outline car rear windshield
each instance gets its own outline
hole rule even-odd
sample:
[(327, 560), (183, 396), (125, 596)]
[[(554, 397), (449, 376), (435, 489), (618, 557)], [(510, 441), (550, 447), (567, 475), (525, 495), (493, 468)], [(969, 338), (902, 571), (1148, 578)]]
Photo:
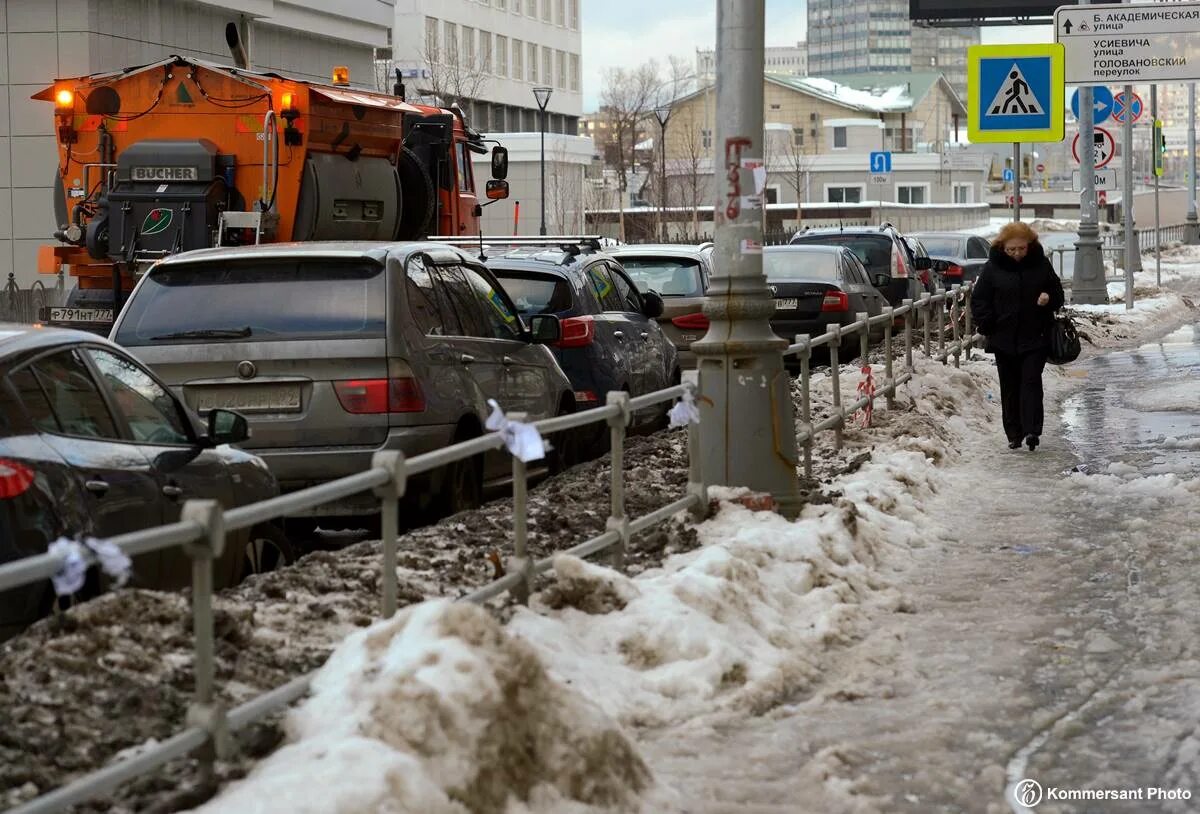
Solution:
[(839, 254), (827, 251), (810, 251), (782, 248), (766, 248), (763, 254), (763, 270), (768, 280), (775, 281), (789, 280), (822, 281), (834, 282), (841, 278), (839, 271)]
[(619, 260), (629, 276), (642, 292), (652, 290), (664, 297), (700, 297), (704, 295), (699, 262), (684, 258), (640, 257), (621, 256)]
[(960, 257), (963, 250), (962, 242), (954, 238), (942, 238), (922, 237), (921, 242), (930, 256), (941, 257)]
[(845, 233), (828, 233), (830, 234), (803, 235), (795, 239), (794, 244), (808, 244), (838, 246), (846, 246), (874, 273), (890, 272), (893, 246), (891, 238), (886, 235), (869, 235)]
[(573, 305), (570, 287), (566, 281), (556, 275), (541, 275), (533, 273), (518, 273), (492, 269), (514, 302), (520, 315), (525, 318), (540, 314), (557, 314), (572, 309)]
[(302, 261), (239, 261), (168, 266), (152, 271), (127, 305), (116, 340), (123, 346), (216, 341), (280, 341), (306, 339), (375, 338), (385, 335), (386, 297), (384, 268), (369, 262), (310, 259)]

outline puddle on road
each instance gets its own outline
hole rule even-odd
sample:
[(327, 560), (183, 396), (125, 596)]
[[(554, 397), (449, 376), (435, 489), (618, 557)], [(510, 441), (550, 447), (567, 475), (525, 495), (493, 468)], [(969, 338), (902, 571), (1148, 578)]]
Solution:
[(1174, 473), (1186, 477), (1200, 473), (1200, 324), (1185, 326), (1158, 340), (1132, 350), (1109, 353), (1090, 360), (1084, 366), (1087, 385), (1064, 402), (1063, 421), (1067, 438), (1081, 459), (1094, 471), (1104, 472), (1113, 463), (1132, 467), (1141, 475)]

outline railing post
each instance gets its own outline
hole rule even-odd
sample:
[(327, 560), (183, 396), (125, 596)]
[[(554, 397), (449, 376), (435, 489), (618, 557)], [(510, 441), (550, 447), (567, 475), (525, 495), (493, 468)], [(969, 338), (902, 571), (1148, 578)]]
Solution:
[(181, 520), (194, 522), (202, 528), (201, 537), (183, 546), (192, 563), (192, 594), (191, 598), (194, 639), (194, 698), (187, 711), (187, 724), (205, 729), (210, 739), (197, 755), (203, 782), (207, 784), (215, 781), (214, 763), (231, 753), (231, 743), (224, 708), (215, 701), (215, 644), (213, 610), (213, 563), (222, 554), (225, 543), (224, 517), (220, 504), (215, 500), (186, 500), (181, 511)]
[(886, 403), (889, 410), (894, 409), (895, 405), (894, 395), (895, 391), (893, 360), (893, 326), (894, 320), (893, 307), (889, 305), (883, 308), (883, 313), (887, 318), (884, 325), (885, 371), (885, 389)]
[[(689, 477), (687, 491), (694, 499), (693, 505), (689, 511), (694, 521), (699, 522), (705, 520), (709, 514), (709, 503), (707, 485), (704, 480), (699, 427), (696, 423), (689, 423), (687, 427), (688, 439)], [(690, 370), (682, 372), (681, 383), (690, 388), (694, 398), (699, 392), (699, 370)]]
[(811, 372), (811, 361), (812, 351), (810, 334), (795, 335), (795, 343), (802, 346), (797, 355), (800, 363), (801, 405), (801, 420), (802, 430), (806, 436), (802, 445), (804, 475), (807, 479), (812, 479), (812, 460), (813, 430), (811, 418), (810, 384)]
[(958, 304), (958, 296), (961, 289), (960, 285), (956, 284), (952, 286), (950, 293), (950, 312), (949, 317), (952, 334), (952, 339), (954, 347), (954, 364), (955, 368), (961, 368), (960, 364), (962, 349), (962, 344), (959, 333), (958, 326), (958, 316), (957, 312)]
[(869, 331), (869, 321), (870, 317), (869, 313), (859, 312), (856, 315), (856, 321), (861, 322), (862, 326), (860, 337), (860, 346), (861, 366), (865, 366), (869, 363), (868, 359)]
[(928, 359), (932, 356), (932, 337), (930, 329), (931, 307), (931, 296), (927, 291), (921, 294), (920, 302), (923, 330), (923, 344), (925, 357)]
[(842, 406), (840, 387), (840, 369), (839, 350), (842, 332), (841, 325), (836, 323), (831, 323), (826, 326), (827, 332), (832, 334), (833, 338), (829, 343), (830, 363), (833, 405), (834, 410), (838, 417), (838, 423), (835, 428), (835, 449), (840, 451), (843, 443), (843, 431), (845, 415)]
[(973, 318), (971, 305), (974, 285), (974, 280), (966, 288), (965, 300), (964, 305), (965, 310), (966, 358), (969, 363), (972, 359), (971, 351), (974, 347), (974, 337), (975, 333), (973, 323)]
[[(527, 605), (532, 592), (533, 578), (533, 561), (529, 558), (527, 550), (528, 528), (528, 481), (527, 464), (516, 455), (512, 455), (513, 499), (513, 523), (514, 545), (513, 556), (508, 563), (508, 572), (513, 573), (521, 573), (524, 581), (511, 590), (514, 597), (521, 605)], [(509, 420), (513, 422), (524, 422), (528, 419), (525, 412), (508, 413)]]
[(627, 428), (631, 420), (630, 393), (622, 391), (610, 391), (607, 395), (607, 405), (619, 407), (618, 415), (607, 418), (611, 439), (611, 484), (610, 488), (611, 506), (610, 516), (606, 523), (607, 530), (617, 532), (620, 538), (613, 550), (612, 559), (614, 569), (624, 572), (626, 553), (630, 540), (630, 523), (625, 509), (624, 450)]
[(376, 488), (375, 493), (381, 500), (381, 557), (382, 619), (390, 618), (396, 613), (398, 603), (397, 566), (397, 539), (399, 532), (399, 501), (405, 494), (407, 482), (407, 473), (404, 454), (399, 451), (381, 451), (372, 456), (372, 468), (388, 470), (390, 477), (388, 482)]
[(946, 359), (945, 336), (946, 304), (946, 292), (944, 288), (938, 288), (936, 294), (942, 298), (938, 300), (936, 310), (938, 353), (940, 359), (945, 363)]
[(915, 307), (914, 300), (906, 297), (902, 302), (903, 307), (907, 308), (904, 318), (906, 368), (908, 372), (913, 372), (913, 344), (912, 327), (915, 316)]

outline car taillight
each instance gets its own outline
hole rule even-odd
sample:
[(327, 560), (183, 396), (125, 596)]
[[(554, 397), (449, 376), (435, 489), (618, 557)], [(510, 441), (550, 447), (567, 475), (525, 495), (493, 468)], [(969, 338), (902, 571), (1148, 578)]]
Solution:
[(586, 390), (581, 391), (574, 391), (574, 396), (577, 404), (585, 404), (598, 403), (599, 400), (597, 395), (594, 391)]
[(844, 292), (838, 291), (836, 292), (830, 292), (825, 295), (822, 302), (822, 312), (840, 312), (849, 310), (849, 300), (848, 295)]
[(350, 414), (374, 414), (420, 412), (424, 411), (425, 404), (422, 392), (416, 379), (410, 376), (398, 376), (386, 379), (363, 379), (336, 381), (333, 383), (336, 395), (343, 409)]
[(945, 277), (954, 277), (961, 278), (963, 275), (963, 268), (956, 264), (950, 264), (944, 274)]
[(710, 326), (710, 321), (708, 317), (701, 312), (694, 313), (678, 316), (671, 319), (672, 324), (681, 329), (688, 330), (707, 331)]
[(9, 499), (17, 497), (26, 492), (34, 481), (35, 476), (33, 470), (15, 461), (0, 459), (0, 499)]
[(563, 348), (575, 348), (588, 346), (593, 343), (595, 336), (594, 318), (589, 316), (566, 318), (561, 321), (561, 336), (555, 346)]

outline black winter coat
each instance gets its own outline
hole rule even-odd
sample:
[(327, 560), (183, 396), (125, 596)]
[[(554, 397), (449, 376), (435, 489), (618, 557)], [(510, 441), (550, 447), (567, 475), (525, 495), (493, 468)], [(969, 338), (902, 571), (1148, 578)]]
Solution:
[[(1000, 248), (992, 246), (988, 261), (982, 269), (972, 295), (972, 314), (978, 330), (988, 338), (986, 351), (1018, 354), (1049, 347), (1049, 338), (1054, 312), (1063, 306), (1065, 299), (1062, 285), (1039, 242), (1029, 244), (1028, 252), (1018, 264)], [(1049, 304), (1037, 306), (1037, 299), (1043, 291), (1050, 296)]]

